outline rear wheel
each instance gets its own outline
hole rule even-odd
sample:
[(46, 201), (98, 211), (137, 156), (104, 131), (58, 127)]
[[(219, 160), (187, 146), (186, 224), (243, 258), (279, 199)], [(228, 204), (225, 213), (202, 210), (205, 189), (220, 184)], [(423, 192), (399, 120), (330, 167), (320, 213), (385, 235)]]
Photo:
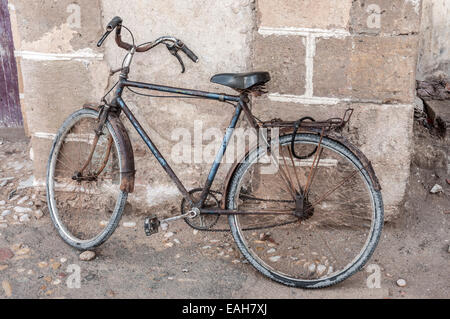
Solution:
[[(237, 169), (232, 179), (227, 199), (228, 209), (255, 213), (255, 215), (230, 215), (229, 221), (234, 238), (241, 252), (255, 268), (268, 277), (285, 285), (306, 288), (320, 288), (333, 285), (347, 278), (363, 267), (373, 253), (381, 233), (383, 222), (383, 207), (381, 193), (375, 189), (369, 174), (361, 161), (351, 150), (339, 143), (328, 138), (312, 134), (297, 134), (295, 140), (295, 153), (305, 158), (301, 160), (294, 157), (291, 148), (292, 136), (280, 137), (278, 148), (272, 147), (272, 152), (269, 156), (264, 148), (253, 151)], [(276, 162), (278, 166), (268, 167), (269, 162)], [(265, 216), (264, 212), (275, 212)]]
[(91, 153), (96, 137), (95, 131), (98, 127), (98, 112), (90, 109), (82, 109), (69, 117), (58, 132), (52, 147), (47, 170), (47, 198), (50, 214), (53, 222), (60, 235), (66, 243), (80, 250), (86, 250), (98, 246), (108, 239), (117, 227), (129, 194), (120, 190), (121, 180), (121, 160), (119, 154), (124, 151), (117, 142), (117, 134), (108, 121), (104, 127), (90, 161)]

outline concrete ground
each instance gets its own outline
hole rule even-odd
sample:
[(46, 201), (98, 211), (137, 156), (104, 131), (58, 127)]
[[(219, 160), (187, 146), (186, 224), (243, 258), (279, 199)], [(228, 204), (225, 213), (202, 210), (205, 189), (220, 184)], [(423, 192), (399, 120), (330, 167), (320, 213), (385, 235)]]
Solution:
[[(371, 274), (365, 269), (339, 285), (327, 289), (311, 291), (289, 288), (270, 281), (261, 275), (242, 259), (237, 251), (230, 233), (195, 233), (182, 221), (172, 224), (167, 231), (149, 238), (145, 237), (143, 229), (143, 217), (126, 212), (120, 226), (107, 243), (98, 249), (94, 260), (87, 262), (79, 260), (79, 253), (68, 246), (59, 238), (46, 211), (44, 196), (30, 188), (32, 171), (28, 148), (29, 141), (16, 132), (1, 130), (0, 135), (0, 215), (0, 253), (0, 298), (348, 298), (450, 298), (449, 248), (450, 186), (446, 181), (448, 177), (446, 170), (426, 168), (419, 164), (412, 165), (410, 183), (404, 211), (401, 218), (386, 225), (379, 245), (369, 264), (377, 265), (380, 272), (380, 288), (368, 288), (367, 281)], [(416, 158), (423, 158), (422, 152), (428, 152), (426, 145), (440, 143), (421, 127), (416, 127), (416, 146)], [(73, 269), (80, 269), (80, 289), (72, 286), (74, 275)], [(430, 189), (437, 183), (443, 188), (443, 193), (430, 194)], [(135, 222), (137, 226), (129, 228), (123, 226), (123, 222)], [(404, 279), (407, 286), (399, 287), (397, 279)]]

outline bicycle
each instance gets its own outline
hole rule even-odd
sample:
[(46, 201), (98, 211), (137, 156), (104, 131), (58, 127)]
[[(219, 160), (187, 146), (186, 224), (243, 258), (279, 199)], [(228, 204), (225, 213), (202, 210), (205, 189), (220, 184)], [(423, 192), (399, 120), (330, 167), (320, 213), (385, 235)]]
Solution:
[[(323, 288), (339, 283), (361, 269), (371, 256), (378, 242), (383, 224), (383, 205), (380, 185), (370, 162), (360, 151), (343, 137), (341, 132), (351, 118), (353, 110), (349, 108), (343, 117), (319, 121), (307, 116), (293, 122), (279, 120), (261, 121), (252, 115), (250, 96), (266, 94), (265, 84), (270, 81), (270, 74), (266, 72), (215, 75), (210, 81), (236, 90), (240, 94), (234, 95), (201, 91), (130, 81), (128, 76), (134, 55), (164, 44), (185, 70), (179, 51), (183, 52), (195, 63), (199, 58), (180, 40), (169, 35), (136, 46), (133, 33), (123, 25), (121, 17), (115, 17), (108, 25), (105, 33), (98, 43), (99, 48), (114, 29), (117, 46), (127, 51), (122, 67), (112, 71), (111, 75), (121, 72), (118, 82), (103, 98), (100, 106), (86, 105), (66, 120), (54, 140), (47, 168), (47, 199), (51, 218), (59, 234), (66, 243), (79, 250), (87, 250), (99, 246), (109, 238), (117, 227), (129, 194), (134, 191), (135, 165), (131, 141), (119, 115), (124, 114), (183, 196), (180, 215), (162, 221), (151, 215), (143, 222), (146, 235), (150, 236), (158, 232), (163, 224), (182, 219), (196, 230), (213, 231), (220, 216), (227, 216), (232, 235), (243, 256), (259, 271), (268, 278), (289, 286), (304, 288)], [(235, 110), (219, 151), (203, 188), (188, 191), (128, 107), (122, 97), (124, 89), (149, 97), (179, 97), (208, 99), (233, 105)], [(246, 116), (250, 127), (255, 130), (265, 129), (278, 130), (279, 136), (262, 136), (257, 146), (247, 152), (243, 159), (235, 162), (219, 192), (211, 189), (230, 140), (242, 113)], [(122, 27), (131, 33), (132, 44), (123, 41), (121, 34)], [(158, 95), (143, 94), (142, 89), (162, 92)], [(115, 87), (114, 97), (109, 103), (106, 98)], [(266, 173), (269, 163), (277, 169)]]

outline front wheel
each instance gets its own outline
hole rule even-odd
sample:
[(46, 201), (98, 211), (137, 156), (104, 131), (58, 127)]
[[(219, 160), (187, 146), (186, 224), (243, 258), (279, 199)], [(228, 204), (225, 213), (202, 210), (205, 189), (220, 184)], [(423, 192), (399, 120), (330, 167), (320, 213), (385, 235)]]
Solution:
[[(51, 151), (47, 169), (47, 198), (48, 206), (53, 223), (62, 238), (66, 243), (79, 250), (87, 250), (99, 246), (110, 237), (118, 225), (127, 200), (128, 193), (121, 191), (120, 187), (122, 178), (120, 154), (125, 152), (118, 141), (118, 134), (108, 120), (97, 140), (95, 131), (98, 127), (98, 112), (90, 109), (83, 109), (76, 112), (67, 119), (59, 131), (54, 141)], [(93, 146), (96, 142), (96, 146), (93, 152)]]
[(362, 161), (350, 150), (340, 143), (328, 138), (313, 134), (297, 134), (295, 138), (295, 152), (301, 159), (294, 157), (291, 147), (292, 136), (282, 136), (276, 146), (272, 145), (270, 155), (265, 148), (260, 148), (250, 153), (235, 171), (227, 197), (227, 208), (241, 212), (252, 212), (253, 214), (230, 215), (229, 221), (233, 236), (241, 252), (254, 267), (266, 276), (285, 285), (303, 288), (323, 288), (339, 283), (361, 269), (371, 256), (379, 240), (383, 223), (383, 206), (381, 192), (375, 189), (374, 184)]

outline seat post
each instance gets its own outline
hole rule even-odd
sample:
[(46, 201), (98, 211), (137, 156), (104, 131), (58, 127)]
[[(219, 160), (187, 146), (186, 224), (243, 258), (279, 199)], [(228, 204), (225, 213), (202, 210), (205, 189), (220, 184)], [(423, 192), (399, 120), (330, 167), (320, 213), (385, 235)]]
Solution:
[(256, 121), (249, 106), (251, 103), (251, 101), (249, 97), (247, 92), (243, 92), (242, 94), (241, 92), (240, 98), (241, 100), (240, 105), (244, 112), (249, 122), (254, 129), (255, 127), (255, 130), (258, 130), (260, 127)]

